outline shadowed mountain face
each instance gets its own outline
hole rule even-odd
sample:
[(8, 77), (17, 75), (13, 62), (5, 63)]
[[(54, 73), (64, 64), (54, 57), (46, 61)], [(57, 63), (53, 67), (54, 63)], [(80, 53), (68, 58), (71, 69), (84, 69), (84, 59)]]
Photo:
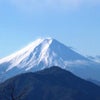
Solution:
[(100, 87), (93, 84), (87, 81), (81, 79), (73, 75), (73, 74), (58, 67), (53, 66), (53, 67), (47, 69), (34, 73), (28, 73), (19, 75), (6, 81), (0, 85), (0, 100), (100, 100)]

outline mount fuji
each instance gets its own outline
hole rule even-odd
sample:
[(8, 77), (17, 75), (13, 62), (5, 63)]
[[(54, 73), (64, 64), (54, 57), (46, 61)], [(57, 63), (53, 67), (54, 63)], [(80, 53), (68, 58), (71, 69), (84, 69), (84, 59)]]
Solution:
[(74, 51), (70, 48), (68, 47), (56, 40), (51, 38), (46, 38), (44, 39), (38, 39), (30, 44), (24, 48), (13, 54), (4, 58), (0, 59), (0, 82), (2, 82), (12, 77), (22, 73), (33, 72), (39, 71), (52, 66), (59, 66), (64, 69), (70, 71), (76, 75), (84, 79), (91, 79), (95, 80), (100, 81), (100, 64), (88, 59), (88, 58), (85, 57)]

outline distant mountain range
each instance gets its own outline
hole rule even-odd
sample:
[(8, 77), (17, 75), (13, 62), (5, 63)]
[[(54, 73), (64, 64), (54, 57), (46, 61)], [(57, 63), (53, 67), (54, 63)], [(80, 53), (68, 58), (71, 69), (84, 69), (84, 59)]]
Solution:
[(100, 63), (95, 62), (85, 57), (74, 51), (70, 48), (68, 47), (56, 40), (51, 38), (47, 38), (43, 39), (38, 39), (27, 46), (21, 50), (9, 56), (2, 59), (0, 59), (0, 82), (2, 82), (12, 77), (22, 73), (33, 72), (39, 71), (52, 66), (59, 66), (64, 69), (69, 71), (78, 76), (84, 79), (90, 79), (98, 81), (100, 81)]
[(92, 56), (88, 56), (88, 59), (92, 60), (98, 63), (100, 63), (100, 55), (98, 55), (94, 57)]
[(8, 80), (1, 84), (0, 85), (0, 100), (100, 100), (100, 87), (92, 83), (85, 80), (81, 79), (78, 77), (72, 74), (72, 73), (58, 67), (53, 66), (53, 67), (37, 72), (33, 73), (28, 73), (19, 75)]

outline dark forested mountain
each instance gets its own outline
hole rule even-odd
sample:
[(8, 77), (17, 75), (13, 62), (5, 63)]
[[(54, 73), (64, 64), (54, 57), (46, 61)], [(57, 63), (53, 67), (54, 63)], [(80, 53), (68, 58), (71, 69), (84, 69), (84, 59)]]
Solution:
[(43, 70), (38, 72), (32, 73), (27, 73), (19, 75), (8, 80), (1, 84), (0, 85), (0, 100), (100, 100), (100, 87), (90, 82), (83, 80), (69, 72), (62, 69), (58, 67), (53, 66), (53, 67), (46, 69)]

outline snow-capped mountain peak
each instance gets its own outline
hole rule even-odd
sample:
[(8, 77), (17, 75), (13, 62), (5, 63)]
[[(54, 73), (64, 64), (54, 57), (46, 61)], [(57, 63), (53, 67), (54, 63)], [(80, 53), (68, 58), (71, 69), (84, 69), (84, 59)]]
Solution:
[[(2, 59), (0, 59), (0, 64), (6, 62), (16, 60), (13, 58), (16, 58), (18, 64), (18, 59), (20, 61), (22, 59), (26, 58), (30, 53), (34, 51), (34, 49), (40, 45), (44, 40), (45, 39), (37, 39), (37, 40), (31, 43), (26, 47), (14, 53), (9, 56), (6, 57)], [(53, 41), (52, 40), (52, 39), (46, 39), (48, 43)], [(41, 49), (42, 49), (42, 48), (41, 47)], [(14, 61), (14, 63), (15, 63), (15, 62)]]
[[(32, 72), (44, 69), (45, 68), (53, 66), (59, 66), (67, 70), (69, 70), (77, 75), (78, 75), (83, 78), (87, 76), (88, 79), (94, 75), (89, 74), (88, 76), (87, 74), (89, 70), (87, 69), (92, 69), (92, 72), (94, 68), (90, 68), (90, 65), (95, 65), (95, 63), (76, 52), (72, 50), (68, 47), (56, 40), (52, 38), (43, 38), (45, 39), (40, 38), (33, 42), (29, 44), (29, 45), (15, 53), (14, 53), (11, 55), (2, 59), (0, 59), (0, 80), (2, 81), (7, 79), (18, 74), (28, 72)], [(86, 71), (86, 74), (84, 74), (84, 71)]]

